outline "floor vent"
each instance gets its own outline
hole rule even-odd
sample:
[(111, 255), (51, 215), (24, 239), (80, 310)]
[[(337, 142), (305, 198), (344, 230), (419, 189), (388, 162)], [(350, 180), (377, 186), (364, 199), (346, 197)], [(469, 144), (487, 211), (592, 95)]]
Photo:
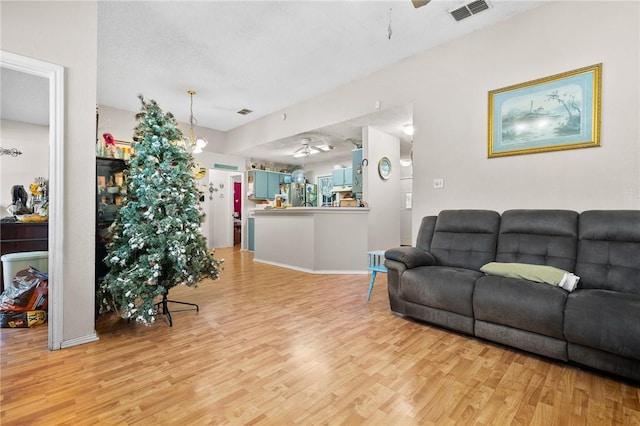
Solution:
[(453, 18), (457, 21), (467, 18), (482, 11), (487, 10), (489, 7), (488, 3), (484, 0), (477, 0), (466, 4), (460, 7), (449, 12)]

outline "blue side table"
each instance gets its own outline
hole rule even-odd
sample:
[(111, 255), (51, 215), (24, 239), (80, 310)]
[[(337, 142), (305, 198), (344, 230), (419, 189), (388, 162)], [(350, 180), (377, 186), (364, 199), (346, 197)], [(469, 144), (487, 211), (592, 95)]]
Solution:
[(374, 282), (377, 274), (377, 272), (387, 273), (387, 269), (384, 265), (384, 255), (385, 251), (381, 250), (376, 251), (370, 251), (367, 253), (368, 257), (368, 265), (367, 269), (373, 272), (372, 273), (367, 297), (367, 301), (369, 301), (374, 286)]

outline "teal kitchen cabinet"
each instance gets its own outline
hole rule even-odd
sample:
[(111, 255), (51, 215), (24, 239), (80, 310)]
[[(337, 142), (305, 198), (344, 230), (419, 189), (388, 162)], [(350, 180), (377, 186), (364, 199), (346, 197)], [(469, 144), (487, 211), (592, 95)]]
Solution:
[(253, 193), (250, 198), (261, 200), (271, 200), (275, 199), (276, 195), (280, 193), (280, 184), (291, 180), (290, 174), (285, 174), (276, 172), (257, 170), (249, 171), (249, 176), (250, 182), (253, 181)]
[(253, 180), (253, 191), (252, 198), (259, 199), (268, 199), (268, 187), (267, 172), (261, 171), (249, 171), (250, 181)]
[(276, 195), (280, 193), (280, 174), (273, 172), (267, 172), (267, 199), (274, 200)]
[(334, 169), (332, 172), (332, 179), (334, 187), (347, 187), (352, 186), (353, 181), (352, 166), (347, 168)]

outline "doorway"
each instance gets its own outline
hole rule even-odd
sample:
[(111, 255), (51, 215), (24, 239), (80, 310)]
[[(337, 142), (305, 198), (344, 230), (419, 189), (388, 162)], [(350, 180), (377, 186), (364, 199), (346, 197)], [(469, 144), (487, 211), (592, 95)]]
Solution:
[(242, 242), (242, 219), (243, 203), (242, 190), (243, 174), (237, 171), (232, 171), (209, 169), (208, 173), (209, 179), (208, 186), (205, 197), (203, 209), (207, 215), (203, 228), (209, 248), (232, 247)]
[[(48, 305), (48, 349), (57, 350), (61, 348), (63, 336), (63, 324), (62, 320), (63, 304), (63, 289), (61, 284), (63, 275), (64, 255), (63, 245), (64, 179), (64, 152), (63, 148), (64, 136), (64, 68), (58, 65), (0, 50), (0, 68), (23, 74), (27, 77), (37, 76), (46, 79), (48, 94), (48, 182), (49, 203), (48, 212)], [(5, 99), (3, 94), (3, 108)]]

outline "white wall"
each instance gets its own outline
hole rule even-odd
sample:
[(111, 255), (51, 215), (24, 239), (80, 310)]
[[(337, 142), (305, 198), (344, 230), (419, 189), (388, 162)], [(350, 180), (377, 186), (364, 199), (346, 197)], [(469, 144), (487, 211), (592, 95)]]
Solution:
[[(412, 72), (422, 72), (421, 95), (414, 103), (414, 125), (417, 129), (414, 146), (414, 183), (423, 182), (420, 192), (416, 190), (414, 226), (420, 217), (447, 208), (488, 208), (500, 211), (512, 208), (562, 208), (579, 210), (640, 208), (639, 90), (639, 2), (588, 2), (554, 2), (498, 25), (433, 50), (410, 66)], [(487, 159), (487, 91), (603, 62), (601, 147), (537, 154)], [(445, 178), (445, 189), (433, 189), (431, 183), (435, 177)], [(443, 65), (430, 67), (429, 63)]]
[(29, 187), (36, 177), (44, 177), (48, 180), (49, 142), (49, 127), (9, 120), (0, 120), (0, 146), (8, 149), (15, 148), (22, 152), (21, 156), (14, 157), (7, 155), (0, 156), (0, 217), (10, 216), (6, 209), (12, 202), (11, 188), (15, 185), (22, 185), (29, 194)]
[[(413, 227), (414, 241), (422, 217), (449, 208), (486, 208), (501, 211), (512, 208), (623, 209), (640, 209), (640, 130), (638, 124), (640, 113), (640, 2), (573, 2), (548, 2), (537, 8), (491, 27), (442, 45), (364, 78), (340, 87), (335, 90), (230, 131), (227, 140), (228, 146), (241, 148), (372, 113), (377, 99), (385, 107), (410, 103), (414, 104), (414, 147), (413, 164), (414, 190)], [(603, 62), (601, 147), (489, 159), (487, 153), (488, 91)], [(445, 178), (445, 189), (432, 189), (433, 178)], [(281, 112), (287, 112), (288, 119), (284, 122), (278, 118)]]
[[(129, 111), (102, 105), (98, 107), (99, 114), (98, 133), (100, 139), (104, 133), (111, 133), (116, 140), (130, 142), (133, 140), (134, 130), (137, 124), (135, 116), (139, 111)], [(198, 136), (203, 137), (208, 141), (207, 151), (216, 152), (225, 152), (226, 146), (226, 133), (221, 131), (206, 128), (197, 126), (195, 129)], [(190, 128), (189, 123), (177, 122), (186, 136)], [(162, 109), (162, 104), (161, 100), (157, 99), (159, 105)], [(170, 112), (164, 109), (165, 113)]]
[(414, 241), (412, 239), (412, 206), (407, 208), (406, 200), (407, 194), (411, 194), (410, 196), (412, 201), (413, 179), (409, 177), (401, 177), (400, 182), (401, 193), (400, 206), (400, 212), (401, 216), (400, 225), (400, 239), (401, 245), (413, 245)]
[[(363, 196), (370, 209), (368, 217), (368, 250), (385, 250), (400, 245), (401, 219), (400, 202), (401, 198), (399, 165), (400, 151), (400, 142), (398, 138), (387, 134), (372, 127), (364, 127), (362, 139), (363, 143), (363, 158), (368, 159), (368, 166), (364, 167), (363, 174)], [(386, 181), (381, 178), (378, 171), (378, 163), (383, 157), (387, 157), (391, 162), (392, 166), (391, 174)]]
[(58, 282), (63, 283), (63, 320), (62, 331), (63, 341), (77, 341), (94, 335), (95, 278), (94, 274), (95, 232), (95, 152), (93, 142), (95, 138), (96, 79), (97, 71), (97, 6), (95, 1), (77, 2), (37, 2), (1, 1), (0, 5), (1, 15), (1, 48), (10, 52), (38, 59), (65, 67), (65, 107), (64, 192), (65, 196), (64, 251), (64, 276), (58, 278)]

